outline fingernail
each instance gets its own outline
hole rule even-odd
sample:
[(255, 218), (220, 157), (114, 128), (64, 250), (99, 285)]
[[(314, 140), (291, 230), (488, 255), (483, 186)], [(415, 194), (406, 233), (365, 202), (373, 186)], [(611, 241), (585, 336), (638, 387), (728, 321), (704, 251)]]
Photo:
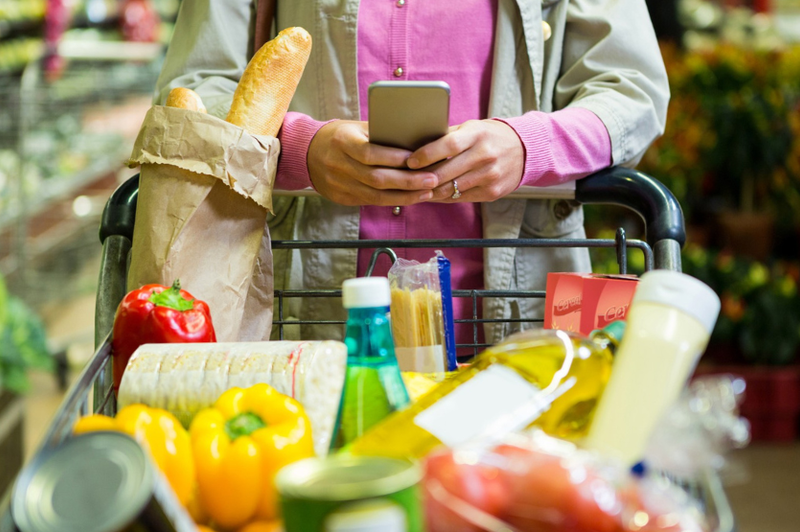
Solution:
[(426, 201), (432, 198), (433, 194), (433, 193), (431, 190), (420, 195), (419, 199), (421, 200), (419, 201)]
[(434, 188), (437, 184), (437, 178), (433, 177), (427, 177), (423, 182), (423, 187), (426, 188)]
[(419, 163), (417, 159), (415, 158), (409, 158), (407, 161), (407, 166), (410, 168), (417, 168)]

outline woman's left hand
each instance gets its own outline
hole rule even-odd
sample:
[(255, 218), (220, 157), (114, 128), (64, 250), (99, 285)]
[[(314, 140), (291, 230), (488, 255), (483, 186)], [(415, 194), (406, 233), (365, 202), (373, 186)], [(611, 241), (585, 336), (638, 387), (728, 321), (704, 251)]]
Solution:
[[(516, 132), (509, 126), (501, 121), (488, 119), (467, 121), (459, 126), (452, 127), (447, 135), (418, 149), (409, 157), (407, 164), (410, 169), (427, 168), (439, 178), (431, 202), (489, 202), (502, 198), (518, 187), (522, 177), (525, 161), (524, 147)], [(455, 192), (454, 179), (461, 195), (457, 200), (452, 198)]]

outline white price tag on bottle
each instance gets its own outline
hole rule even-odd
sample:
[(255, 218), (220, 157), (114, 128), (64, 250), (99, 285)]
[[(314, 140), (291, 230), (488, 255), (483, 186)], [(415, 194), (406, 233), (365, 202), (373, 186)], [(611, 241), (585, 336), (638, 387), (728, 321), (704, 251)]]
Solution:
[(530, 402), (540, 393), (540, 389), (520, 376), (512, 370), (499, 364), (495, 364), (473, 377), (424, 411), (416, 416), (414, 423), (434, 436), (447, 446), (452, 447), (463, 444), (481, 435), (502, 416), (514, 410), (524, 403)]

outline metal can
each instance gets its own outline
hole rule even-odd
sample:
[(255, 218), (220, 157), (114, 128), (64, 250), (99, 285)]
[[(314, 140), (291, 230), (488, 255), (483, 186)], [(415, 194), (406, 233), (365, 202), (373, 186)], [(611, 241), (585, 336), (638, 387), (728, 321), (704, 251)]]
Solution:
[(365, 532), (369, 531), (394, 532), (418, 532), (423, 531), (419, 484), (423, 472), (417, 463), (381, 457), (351, 456), (335, 456), (322, 459), (314, 458), (306, 459), (286, 467), (279, 472), (276, 478), (276, 485), (280, 495), (285, 532)]
[(40, 452), (22, 472), (14, 489), (11, 509), (14, 521), (21, 532), (137, 532), (141, 531), (170, 532), (197, 531), (194, 523), (178, 501), (162, 474), (155, 468), (145, 450), (134, 440), (125, 434), (114, 432), (94, 432), (71, 438), (58, 447)]

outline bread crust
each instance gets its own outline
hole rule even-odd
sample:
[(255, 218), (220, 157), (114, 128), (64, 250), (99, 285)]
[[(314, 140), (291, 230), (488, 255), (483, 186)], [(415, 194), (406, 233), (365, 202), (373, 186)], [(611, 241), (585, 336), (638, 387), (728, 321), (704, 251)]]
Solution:
[(252, 134), (276, 136), (280, 128), (311, 52), (311, 37), (305, 29), (298, 27), (290, 27), (282, 31), (273, 39), (265, 44), (253, 57), (245, 70), (235, 92), (231, 108), (226, 120), (231, 123), (241, 127)]
[(201, 97), (194, 91), (190, 89), (181, 87), (176, 87), (171, 90), (169, 94), (165, 105), (169, 107), (173, 107), (206, 113), (207, 111), (205, 106), (202, 101)]

